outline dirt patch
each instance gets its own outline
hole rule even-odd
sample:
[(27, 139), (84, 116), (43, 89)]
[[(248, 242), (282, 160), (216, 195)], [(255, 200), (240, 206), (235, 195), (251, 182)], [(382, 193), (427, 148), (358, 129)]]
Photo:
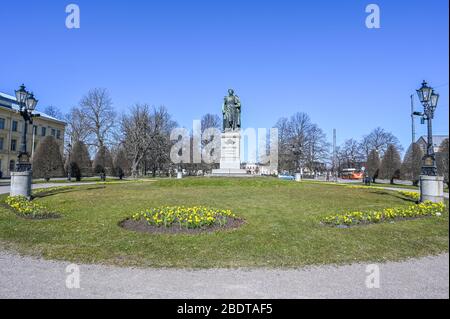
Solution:
[(223, 226), (217, 224), (212, 226), (200, 228), (191, 229), (185, 228), (186, 227), (181, 228), (177, 225), (169, 227), (160, 227), (149, 225), (147, 221), (143, 220), (136, 221), (131, 219), (127, 219), (119, 223), (119, 226), (125, 229), (138, 232), (156, 234), (192, 234), (209, 233), (219, 231), (223, 231), (236, 229), (242, 226), (246, 222), (242, 219), (234, 218), (229, 218), (227, 224)]

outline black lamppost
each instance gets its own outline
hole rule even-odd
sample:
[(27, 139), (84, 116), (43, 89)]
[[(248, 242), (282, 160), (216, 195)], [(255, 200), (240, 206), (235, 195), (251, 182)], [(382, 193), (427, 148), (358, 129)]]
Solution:
[(419, 99), (422, 104), (424, 108), (424, 112), (414, 112), (413, 114), (422, 118), (422, 124), (427, 120), (428, 132), (427, 143), (427, 147), (426, 154), (423, 159), (422, 170), (422, 175), (431, 176), (437, 176), (437, 169), (434, 148), (433, 141), (432, 126), (432, 122), (439, 98), (439, 94), (435, 93), (435, 92), (432, 88), (428, 86), (426, 81), (423, 81), (422, 86), (417, 92)]
[(295, 159), (296, 166), (295, 169), (298, 170), (298, 173), (302, 174), (301, 169), (301, 164), (300, 166), (301, 159), (302, 153), (303, 155), (302, 148), (302, 144), (299, 142), (295, 142), (297, 143), (292, 144), (292, 154), (294, 155)]
[(71, 155), (72, 145), (70, 142), (68, 145), (68, 156), (67, 160), (68, 166), (67, 165), (68, 176), (67, 176), (69, 183), (71, 180), (72, 176), (72, 172)]
[(26, 172), (31, 170), (31, 166), (29, 153), (27, 151), (26, 141), (27, 137), (28, 124), (33, 125), (33, 117), (39, 117), (39, 114), (33, 114), (34, 111), (38, 102), (39, 101), (35, 99), (34, 95), (26, 90), (24, 85), (22, 84), (19, 89), (15, 91), (16, 99), (19, 106), (19, 111), (24, 120), (24, 125), (21, 146), (18, 157), (18, 161), (16, 165), (16, 172)]

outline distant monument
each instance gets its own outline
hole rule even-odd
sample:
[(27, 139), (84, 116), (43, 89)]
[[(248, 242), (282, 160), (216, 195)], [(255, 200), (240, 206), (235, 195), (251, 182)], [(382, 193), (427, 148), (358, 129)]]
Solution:
[(222, 108), (223, 118), (223, 131), (221, 137), (221, 146), (220, 169), (213, 170), (212, 175), (215, 176), (239, 176), (246, 175), (246, 171), (240, 167), (241, 165), (240, 157), (241, 145), (241, 103), (239, 97), (235, 95), (233, 89), (228, 89), (228, 96), (225, 96)]

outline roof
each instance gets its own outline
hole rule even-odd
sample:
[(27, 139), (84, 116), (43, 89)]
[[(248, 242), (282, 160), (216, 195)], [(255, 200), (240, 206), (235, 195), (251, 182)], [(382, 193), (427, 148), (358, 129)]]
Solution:
[[(433, 144), (436, 146), (440, 146), (444, 140), (449, 138), (449, 136), (447, 135), (433, 135)], [(422, 139), (423, 139), (424, 142), (427, 142), (427, 139), (428, 137), (424, 135), (425, 136), (421, 136), (418, 141)]]
[[(1, 98), (8, 100), (7, 102), (9, 102), (12, 104), (9, 106), (9, 105), (5, 107), (10, 107), (12, 107), (10, 108), (17, 111), (21, 110), (20, 109), (17, 103), (16, 97), (9, 95), (5, 93), (0, 92), (0, 98)], [(43, 112), (38, 111), (34, 111), (34, 114), (37, 114), (44, 118), (54, 121), (64, 124), (66, 123), (64, 121), (51, 116)], [(0, 106), (4, 106), (2, 105), (0, 104)]]

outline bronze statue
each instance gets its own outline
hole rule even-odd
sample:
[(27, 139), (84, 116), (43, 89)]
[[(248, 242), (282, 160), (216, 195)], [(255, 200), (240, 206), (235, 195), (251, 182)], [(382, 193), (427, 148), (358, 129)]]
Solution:
[(241, 103), (239, 97), (236, 95), (234, 95), (234, 90), (229, 88), (228, 92), (228, 96), (224, 97), (224, 101), (222, 109), (223, 117), (223, 132), (229, 131), (233, 131), (237, 130), (241, 128)]

